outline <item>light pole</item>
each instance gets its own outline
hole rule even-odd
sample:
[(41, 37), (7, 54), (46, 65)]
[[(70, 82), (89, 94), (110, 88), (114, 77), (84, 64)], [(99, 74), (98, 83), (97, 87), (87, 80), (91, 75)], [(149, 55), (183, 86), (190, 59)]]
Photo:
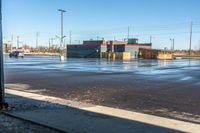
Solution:
[(19, 49), (19, 36), (17, 36), (17, 49)]
[(60, 42), (60, 47), (63, 47), (63, 38), (66, 36), (63, 36), (63, 15), (66, 11), (62, 9), (58, 9), (58, 10), (61, 14), (61, 29)]
[(170, 39), (171, 43), (171, 50), (174, 50), (174, 39)]

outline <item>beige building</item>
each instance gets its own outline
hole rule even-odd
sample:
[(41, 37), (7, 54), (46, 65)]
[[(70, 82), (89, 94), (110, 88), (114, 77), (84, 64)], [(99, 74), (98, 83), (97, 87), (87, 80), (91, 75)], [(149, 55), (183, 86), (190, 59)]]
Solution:
[(140, 48), (139, 51), (139, 57), (145, 59), (173, 59), (173, 51), (171, 50), (166, 50), (154, 49), (150, 49)]

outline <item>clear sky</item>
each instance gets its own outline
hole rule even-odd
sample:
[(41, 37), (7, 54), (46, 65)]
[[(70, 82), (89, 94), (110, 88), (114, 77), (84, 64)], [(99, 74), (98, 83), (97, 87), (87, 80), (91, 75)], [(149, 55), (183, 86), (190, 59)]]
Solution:
[[(66, 43), (69, 43), (69, 31), (72, 30), (72, 42), (77, 44), (79, 40), (90, 39), (94, 39), (103, 37), (108, 40), (115, 38), (121, 40), (127, 37), (127, 27), (130, 26), (130, 36), (139, 38), (139, 42), (149, 42), (150, 35), (152, 35), (153, 48), (162, 48), (166, 47), (170, 48), (170, 38), (175, 38), (175, 48), (182, 49), (188, 49), (189, 45), (189, 40), (190, 22), (193, 21), (194, 23), (193, 43), (192, 41), (193, 48), (200, 48), (200, 0), (2, 0), (3, 4), (3, 31), (5, 40), (11, 40), (12, 34), (16, 45), (16, 37), (20, 36), (20, 42), (29, 44), (35, 47), (36, 32), (39, 32), (39, 45), (48, 45), (48, 40), (56, 35), (60, 35), (60, 15), (57, 9), (61, 8), (67, 11), (64, 16), (64, 33), (66, 36)], [(58, 39), (53, 42), (58, 44)]]

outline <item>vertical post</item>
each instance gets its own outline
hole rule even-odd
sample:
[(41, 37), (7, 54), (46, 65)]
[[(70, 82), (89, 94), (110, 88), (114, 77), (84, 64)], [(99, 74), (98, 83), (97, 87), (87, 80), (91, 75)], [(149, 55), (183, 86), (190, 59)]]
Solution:
[(51, 39), (49, 37), (49, 53), (51, 49)]
[(191, 49), (192, 45), (192, 38), (193, 26), (193, 22), (191, 22), (190, 33), (190, 37), (189, 50), (189, 56), (191, 56), (191, 52), (192, 48)]
[(2, 11), (1, 13), (2, 5), (2, 1), (0, 0), (0, 108), (3, 108), (5, 102), (4, 95), (4, 75), (3, 60), (3, 47), (2, 32)]
[(63, 26), (64, 28), (63, 23), (63, 13), (67, 11), (60, 9), (57, 10), (61, 12), (61, 29), (60, 42), (60, 47), (62, 47), (63, 43), (63, 37), (64, 39), (63, 32)]
[(200, 39), (199, 41), (199, 53), (200, 51)]
[(152, 36), (150, 34), (150, 45), (152, 42)]
[(19, 36), (17, 36), (17, 48), (19, 48)]
[(61, 12), (61, 37), (60, 35), (61, 39), (60, 46), (61, 48), (63, 44), (63, 12)]
[(130, 36), (130, 27), (128, 25), (128, 29), (127, 38), (127, 42)]
[(174, 50), (174, 38), (169, 40), (171, 41), (171, 50)]
[(39, 34), (40, 33), (36, 32), (36, 48), (38, 48), (38, 40)]
[(69, 36), (69, 41), (70, 45), (72, 42), (71, 38), (72, 40), (72, 31), (70, 31)]
[(11, 51), (9, 52), (12, 52), (13, 46), (13, 35), (12, 33), (11, 40)]

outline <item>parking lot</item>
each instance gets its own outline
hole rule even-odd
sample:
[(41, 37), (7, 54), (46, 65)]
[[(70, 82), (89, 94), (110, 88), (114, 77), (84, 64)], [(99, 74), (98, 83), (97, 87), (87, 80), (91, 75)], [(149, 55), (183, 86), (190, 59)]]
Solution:
[(146, 113), (178, 119), (200, 123), (200, 104), (199, 100), (200, 96), (200, 60), (140, 60), (122, 61), (118, 60), (114, 61), (109, 60), (87, 59), (68, 59), (64, 62), (60, 62), (57, 56), (27, 56), (22, 59), (9, 58), (5, 57), (5, 79), (7, 88), (16, 89), (30, 92), (59, 97), (66, 99), (107, 106)]

